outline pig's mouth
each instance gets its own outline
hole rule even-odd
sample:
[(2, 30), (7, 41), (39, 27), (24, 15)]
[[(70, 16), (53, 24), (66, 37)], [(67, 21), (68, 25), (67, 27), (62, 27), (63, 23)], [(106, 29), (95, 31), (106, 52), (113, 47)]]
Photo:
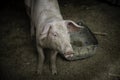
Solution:
[(74, 53), (62, 53), (60, 52), (61, 55), (67, 60), (72, 60), (74, 56)]
[(71, 59), (73, 57), (74, 53), (64, 53), (65, 58), (67, 59)]

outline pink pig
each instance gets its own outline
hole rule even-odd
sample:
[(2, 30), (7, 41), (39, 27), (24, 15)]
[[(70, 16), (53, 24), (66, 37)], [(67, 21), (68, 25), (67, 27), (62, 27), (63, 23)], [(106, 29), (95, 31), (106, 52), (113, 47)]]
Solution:
[[(43, 49), (45, 48), (49, 48), (51, 50), (50, 54), (51, 54), (50, 58), (52, 74), (57, 74), (56, 61), (56, 56), (58, 52), (65, 55), (65, 57), (72, 57), (74, 52), (73, 53), (73, 49), (70, 43), (70, 36), (69, 32), (82, 28), (83, 27), (76, 24), (76, 23), (70, 20), (63, 20), (62, 16), (60, 12), (57, 0), (25, 0), (25, 3), (27, 7), (30, 11), (27, 11), (29, 16), (30, 16), (31, 22), (31, 36), (36, 35), (36, 43), (38, 54), (38, 68), (37, 72), (40, 73), (42, 72), (42, 69), (45, 57), (44, 58), (44, 53)], [(36, 29), (36, 33), (35, 31), (34, 29)]]

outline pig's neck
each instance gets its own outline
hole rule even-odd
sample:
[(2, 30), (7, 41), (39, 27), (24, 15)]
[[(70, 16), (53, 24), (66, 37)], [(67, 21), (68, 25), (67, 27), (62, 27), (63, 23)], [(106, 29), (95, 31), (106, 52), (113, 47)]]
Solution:
[(57, 0), (38, 0), (37, 5), (38, 10), (37, 8), (38, 12), (38, 14), (41, 20), (48, 21), (53, 21), (56, 20), (54, 21), (59, 20), (63, 20), (63, 19), (60, 12), (59, 6)]
[(45, 21), (46, 23), (49, 22), (54, 21), (58, 21), (63, 20), (62, 16), (60, 14), (56, 14), (54, 11), (48, 10), (43, 10), (43, 14), (41, 11), (40, 17), (41, 15), (41, 20)]

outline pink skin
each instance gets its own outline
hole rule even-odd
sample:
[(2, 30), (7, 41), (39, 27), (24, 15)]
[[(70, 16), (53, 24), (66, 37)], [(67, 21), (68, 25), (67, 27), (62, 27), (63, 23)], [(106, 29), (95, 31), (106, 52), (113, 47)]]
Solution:
[[(38, 68), (37, 72), (40, 73), (42, 72), (42, 69), (45, 57), (44, 54), (43, 48), (48, 48), (52, 49), (50, 55), (51, 53), (50, 60), (51, 64), (52, 74), (56, 74), (57, 73), (56, 62), (56, 56), (58, 52), (62, 53), (67, 58), (69, 58), (73, 56), (73, 51), (72, 47), (70, 43), (70, 38), (68, 32), (74, 31), (81, 27), (76, 24), (76, 23), (70, 20), (63, 20), (62, 16), (60, 12), (59, 7), (57, 0), (36, 0), (39, 2), (35, 3), (35, 0), (25, 0), (25, 2), (26, 6), (31, 10), (27, 12), (31, 20), (31, 36), (36, 35), (36, 43), (38, 54)], [(33, 30), (36, 29), (36, 32)]]

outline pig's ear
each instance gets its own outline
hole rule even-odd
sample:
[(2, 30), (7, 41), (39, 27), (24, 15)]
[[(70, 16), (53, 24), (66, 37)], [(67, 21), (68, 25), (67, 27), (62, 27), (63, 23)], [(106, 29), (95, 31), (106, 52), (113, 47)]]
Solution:
[(52, 25), (49, 24), (45, 25), (40, 35), (40, 39), (42, 39), (48, 36), (48, 35), (50, 31), (51, 26)]
[(84, 28), (84, 27), (77, 24), (73, 21), (69, 20), (65, 20), (65, 24), (67, 27), (69, 31), (70, 32), (74, 32), (78, 31), (82, 28)]

